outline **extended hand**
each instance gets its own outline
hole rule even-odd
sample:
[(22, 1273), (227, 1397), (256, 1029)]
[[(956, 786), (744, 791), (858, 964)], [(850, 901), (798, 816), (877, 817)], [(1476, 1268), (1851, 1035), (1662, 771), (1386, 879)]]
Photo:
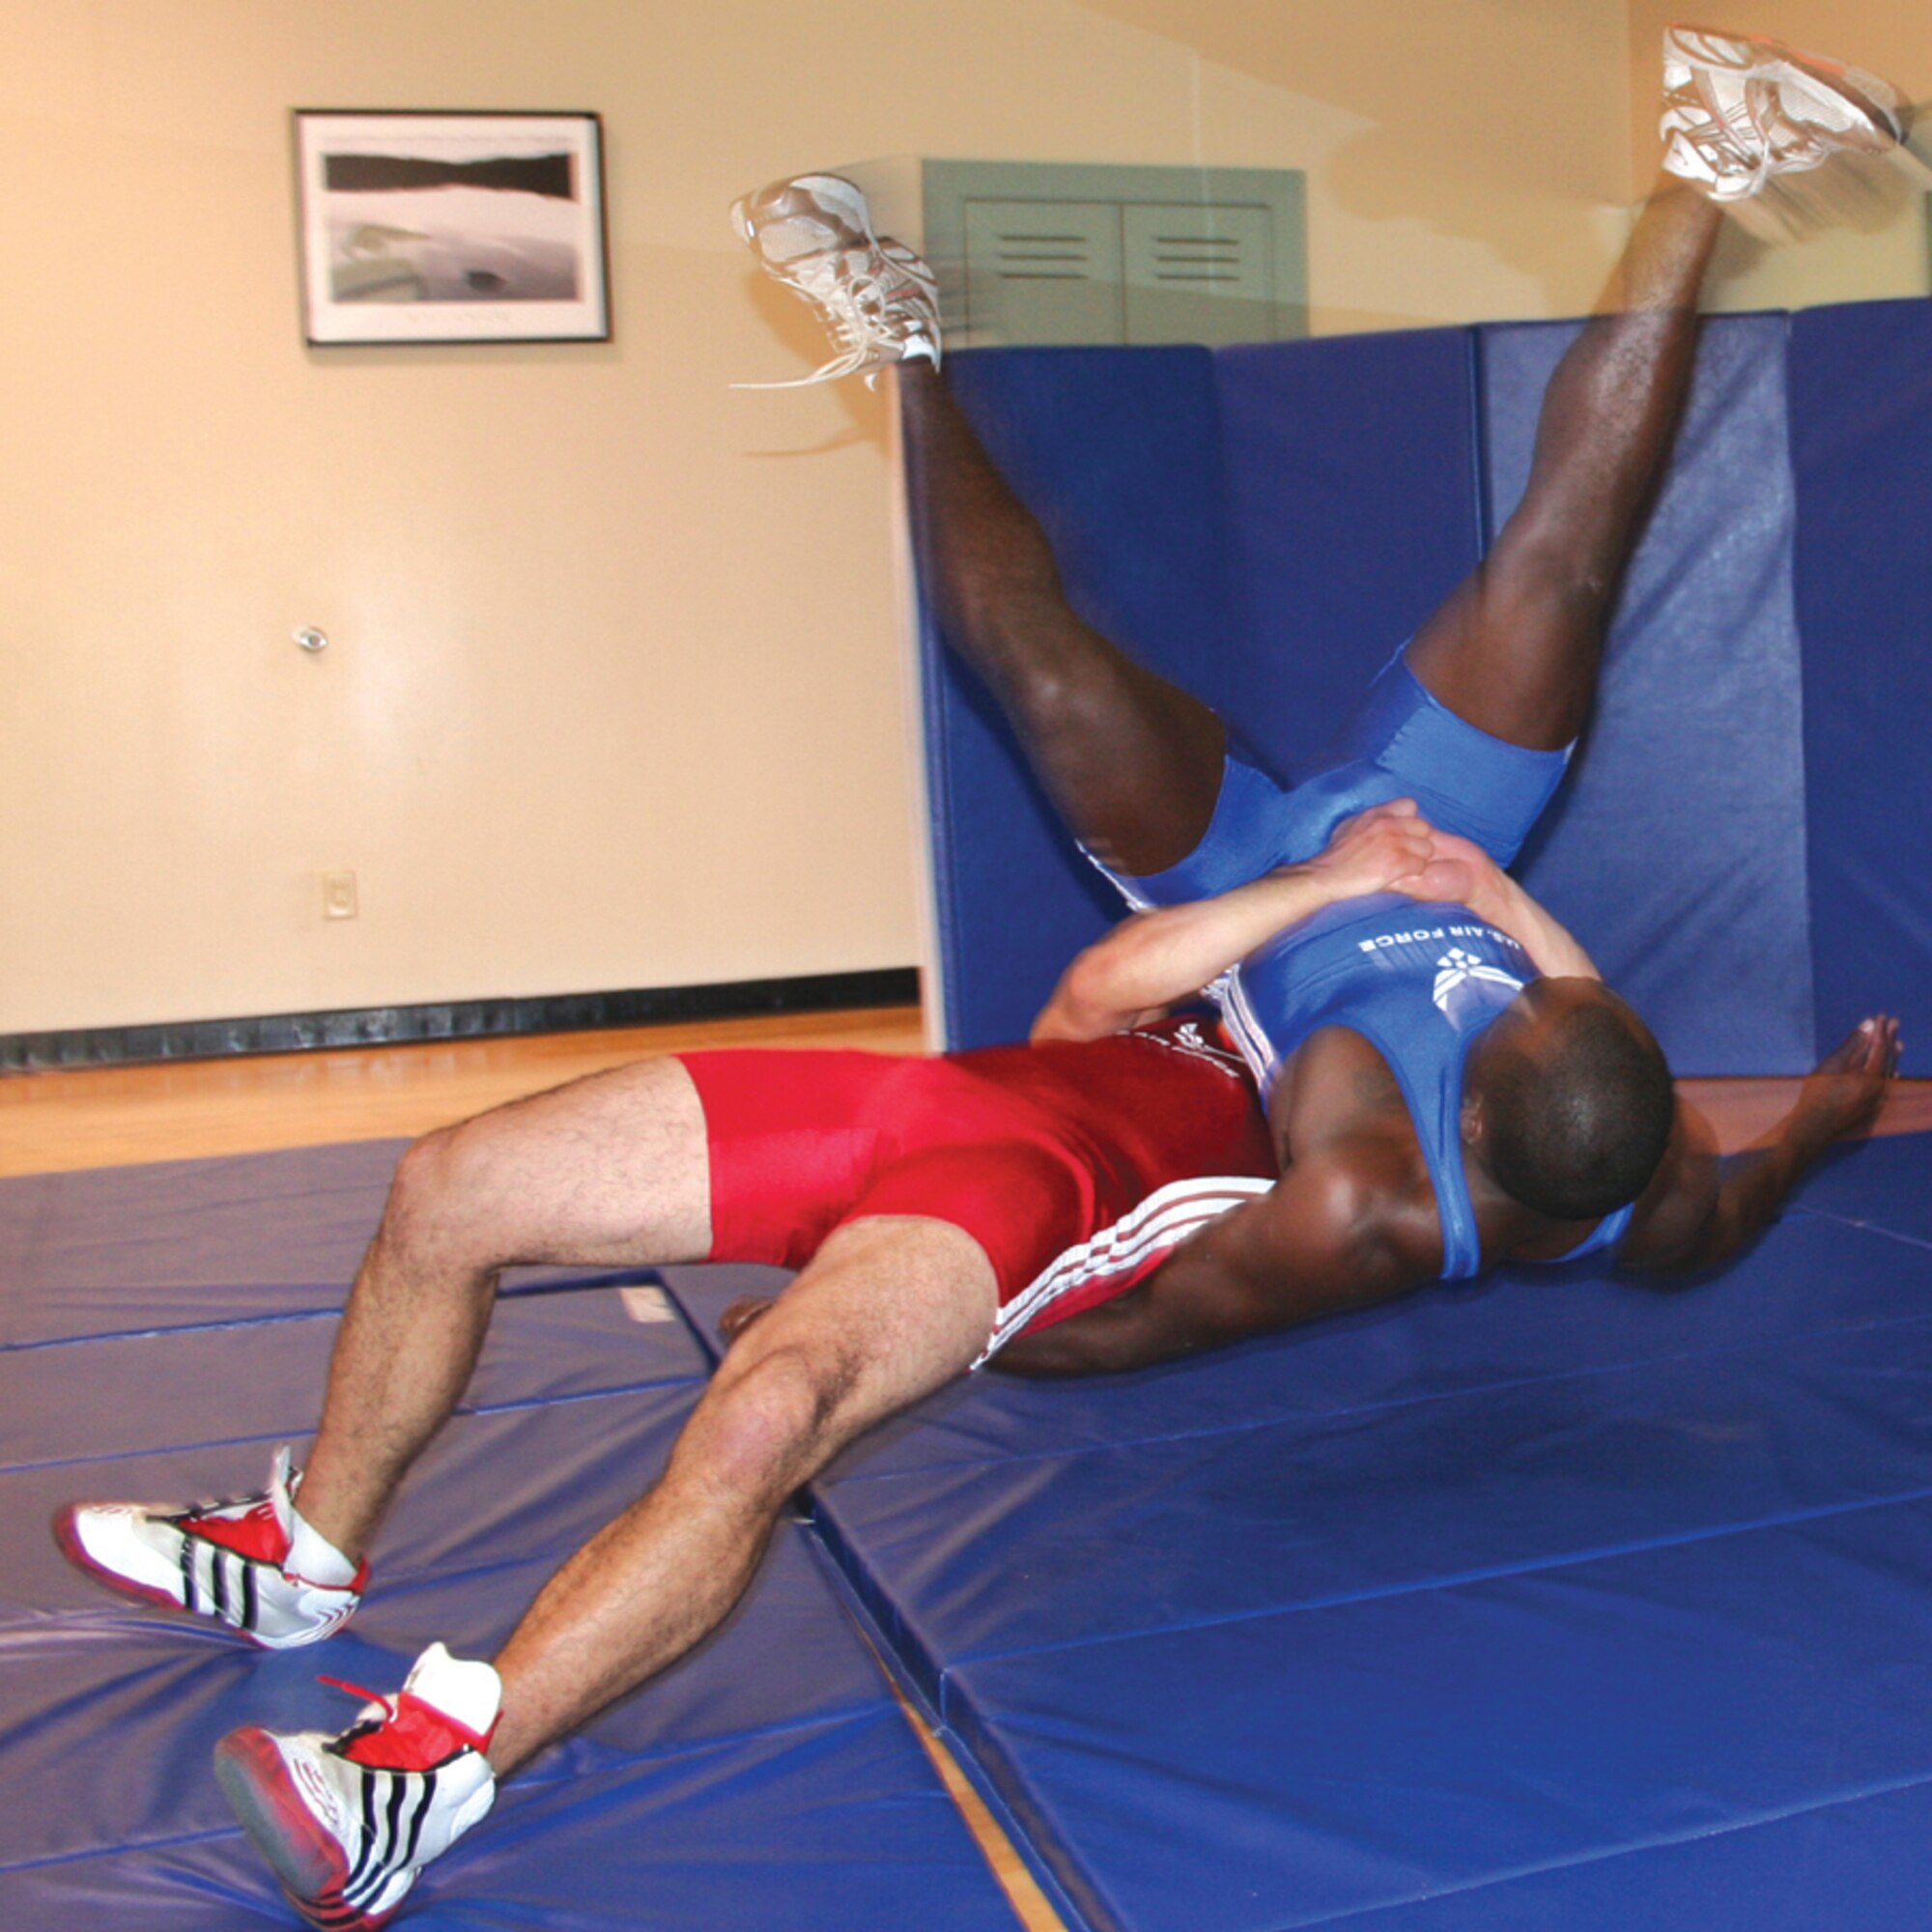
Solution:
[(1896, 1017), (1878, 1015), (1865, 1019), (1834, 1052), (1825, 1058), (1804, 1084), (1797, 1110), (1808, 1128), (1830, 1139), (1853, 1136), (1868, 1130), (1879, 1110), (1897, 1068), (1901, 1049)]

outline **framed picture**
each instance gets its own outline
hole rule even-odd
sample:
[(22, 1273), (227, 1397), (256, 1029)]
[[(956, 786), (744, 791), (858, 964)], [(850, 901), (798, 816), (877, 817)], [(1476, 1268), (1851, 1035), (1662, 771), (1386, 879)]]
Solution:
[(592, 113), (297, 110), (294, 117), (298, 184), (305, 339), (312, 345), (609, 340), (611, 332), (600, 119)]

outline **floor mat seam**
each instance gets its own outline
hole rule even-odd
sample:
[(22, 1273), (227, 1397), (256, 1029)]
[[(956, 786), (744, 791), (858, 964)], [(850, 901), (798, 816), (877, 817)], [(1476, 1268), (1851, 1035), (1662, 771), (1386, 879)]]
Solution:
[(911, 1481), (944, 1472), (1065, 1460), (1172, 1442), (1203, 1441), (1262, 1429), (1315, 1427), (1342, 1420), (1511, 1391), (1637, 1373), (1675, 1364), (1759, 1352), (1775, 1353), (1832, 1338), (1913, 1326), (1932, 1326), (1932, 1313), (1828, 1326), (1790, 1334), (1774, 1343), (1760, 1339), (1713, 1349), (1677, 1350), (1623, 1362), (1473, 1383), (1459, 1387), (1264, 1419), (1251, 1419), (1108, 1441), (1007, 1453), (994, 1457), (927, 1463), (913, 1468), (868, 1472), (862, 1470), (814, 1483), (813, 1492), (829, 1494), (845, 1486)]
[(1932, 1485), (1885, 1496), (1708, 1527), (1677, 1535), (1596, 1547), (1543, 1560), (1488, 1566), (1383, 1588), (1334, 1593), (1298, 1602), (1174, 1622), (1136, 1631), (1109, 1633), (997, 1652), (978, 1653), (940, 1664), (943, 1678), (969, 1667), (1091, 1649), (1147, 1638), (1226, 1628), (1356, 1604), (1377, 1603), (1509, 1579), (1551, 1575), (1591, 1563), (1615, 1561), (1652, 1551), (1690, 1547), (1789, 1526), (1853, 1517), (1873, 1510), (1901, 1507), (1932, 1500)]
[(1564, 1859), (1554, 1859), (1440, 1889), (1313, 1918), (1282, 1921), (1270, 1932), (1308, 1932), (1308, 1928), (1345, 1924), (1350, 1919), (1425, 1905), (1441, 1898), (1465, 1897), (1548, 1873), (1583, 1869), (1618, 1860), (1731, 1836), (1906, 1791), (1932, 1786), (1932, 1772), (1882, 1781), (1861, 1789), (1777, 1809), (1766, 1810), (1747, 1818), (1677, 1834), (1657, 1834), (1640, 1842)]

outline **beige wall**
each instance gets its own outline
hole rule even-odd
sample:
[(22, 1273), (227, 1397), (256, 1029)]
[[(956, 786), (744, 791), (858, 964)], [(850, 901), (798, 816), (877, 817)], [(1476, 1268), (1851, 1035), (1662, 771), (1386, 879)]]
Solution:
[[(723, 219), (733, 194), (780, 173), (883, 154), (1300, 166), (1310, 170), (1312, 285), (1322, 328), (1571, 312), (1586, 303), (1612, 248), (1630, 181), (1632, 13), (1618, 0), (818, 0), (809, 9), (773, 0), (74, 0), (0, 14), (1, 365), (8, 455), (0, 497), (0, 1032), (814, 973), (905, 963), (917, 950), (914, 847), (898, 688), (882, 400), (854, 385), (781, 396), (730, 391), (730, 381), (801, 374), (821, 352), (810, 315), (753, 273)], [(610, 347), (304, 351), (297, 320), (286, 112), (294, 105), (596, 107), (606, 118), (617, 337)], [(324, 923), (318, 873), (346, 866), (360, 877), (361, 917)], [(314, 660), (288, 641), (307, 622), (334, 639)]]

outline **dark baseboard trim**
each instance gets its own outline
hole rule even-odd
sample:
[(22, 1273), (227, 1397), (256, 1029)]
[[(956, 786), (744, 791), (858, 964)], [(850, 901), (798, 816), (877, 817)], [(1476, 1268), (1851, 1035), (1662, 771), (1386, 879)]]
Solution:
[(664, 1022), (919, 1004), (919, 971), (906, 967), (776, 980), (266, 1016), (170, 1024), (0, 1035), (0, 1073), (618, 1028)]

